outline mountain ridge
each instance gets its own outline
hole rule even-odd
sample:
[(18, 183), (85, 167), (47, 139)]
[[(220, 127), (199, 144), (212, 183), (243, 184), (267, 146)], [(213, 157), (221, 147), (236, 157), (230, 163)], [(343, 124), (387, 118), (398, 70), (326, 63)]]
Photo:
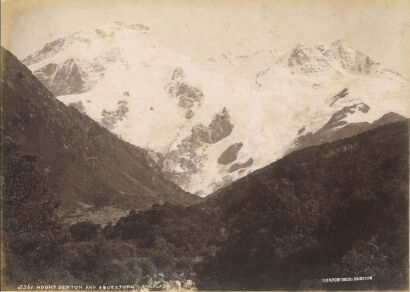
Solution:
[[(131, 241), (142, 249), (153, 242), (167, 250), (165, 258), (178, 254), (176, 262), (169, 260), (161, 269), (170, 271), (183, 265), (185, 275), (190, 275), (199, 290), (215, 291), (258, 290), (350, 290), (392, 289), (405, 290), (408, 286), (408, 171), (409, 119), (383, 125), (354, 136), (297, 150), (211, 194), (201, 203), (185, 207), (169, 205), (158, 206), (146, 212), (132, 213), (120, 219), (105, 236), (115, 242), (123, 240)], [(325, 282), (321, 279), (337, 277), (372, 277), (372, 281)]]
[[(57, 50), (61, 44), (55, 43), (57, 54), (48, 57), (48, 46), (42, 54), (46, 57), (37, 63), (31, 63), (30, 67), (45, 85), (58, 94), (57, 98), (67, 105), (73, 105), (111, 131), (130, 143), (147, 149), (158, 162), (165, 156), (173, 168), (170, 172), (167, 164), (163, 164), (163, 171), (184, 190), (204, 196), (241, 177), (280, 158), (298, 143), (300, 128), (306, 132), (315, 133), (331, 120), (332, 116), (346, 107), (353, 109), (355, 105), (363, 104), (370, 109), (366, 113), (356, 109), (354, 113), (347, 113), (345, 120), (347, 124), (359, 122), (371, 123), (390, 111), (405, 117), (409, 116), (408, 94), (410, 82), (344, 42), (335, 42), (331, 44), (300, 44), (285, 52), (270, 50), (261, 50), (245, 55), (223, 52), (203, 61), (169, 52), (156, 41), (156, 35), (149, 29), (130, 29), (124, 24), (114, 24), (95, 30), (85, 31), (69, 37), (64, 42), (64, 50)], [(214, 117), (225, 108), (229, 114), (232, 131), (222, 139), (213, 143), (203, 141), (192, 146), (186, 145), (192, 133), (209, 131), (198, 125), (209, 125)], [(227, 164), (218, 164), (218, 158), (234, 143), (242, 143), (242, 147), (235, 160)]]
[(36, 78), (32, 73), (9, 52), (2, 48), (2, 85), (3, 107), (3, 135), (12, 139), (19, 144), (24, 152), (36, 155), (39, 159), (38, 163), (47, 176), (50, 189), (57, 194), (58, 198), (63, 202), (63, 206), (71, 212), (85, 209), (91, 211), (107, 207), (113, 207), (118, 210), (147, 209), (153, 204), (171, 201), (175, 203), (187, 204), (198, 202), (200, 198), (184, 191), (174, 184), (166, 180), (161, 171), (145, 150), (123, 141), (91, 119), (73, 108), (66, 106), (55, 98)]

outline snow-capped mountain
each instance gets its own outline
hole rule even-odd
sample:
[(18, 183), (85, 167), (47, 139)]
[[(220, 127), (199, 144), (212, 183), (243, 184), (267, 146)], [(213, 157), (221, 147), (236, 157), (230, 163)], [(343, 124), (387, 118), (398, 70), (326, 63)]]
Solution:
[[(243, 176), (276, 160), (291, 150), (313, 144), (302, 137), (314, 134), (321, 130), (319, 141), (324, 133), (331, 133), (353, 123), (372, 123), (387, 113), (393, 112), (403, 116), (409, 117), (409, 81), (341, 41), (329, 45), (323, 44), (313, 45), (301, 44), (286, 52), (271, 50), (261, 50), (248, 55), (237, 55), (225, 52), (216, 54), (204, 62), (170, 52), (157, 41), (157, 35), (144, 25), (117, 22), (112, 25), (92, 31), (82, 31), (47, 44), (39, 51), (27, 57), (24, 62), (44, 84), (66, 104), (71, 105), (86, 114), (128, 142), (149, 149), (155, 161), (172, 180), (189, 192), (205, 195)], [(322, 128), (333, 119), (335, 125), (324, 132)]]
[[(29, 153), (28, 157), (37, 163), (36, 169), (46, 177), (48, 189), (55, 193), (62, 206), (59, 210), (59, 214), (67, 222), (77, 222), (77, 220), (89, 220), (104, 224), (124, 215), (130, 210), (145, 210), (156, 204), (167, 202), (183, 205), (189, 205), (202, 201), (199, 197), (185, 192), (174, 183), (167, 179), (145, 150), (125, 142), (99, 125), (95, 121), (58, 101), (53, 95), (14, 55), (2, 48), (1, 54), (3, 70), (1, 76), (1, 85), (4, 98), (2, 103), (7, 110), (3, 112), (2, 139), (13, 143), (23, 153)], [(26, 175), (22, 167), (17, 170)], [(33, 183), (29, 188), (35, 188)]]

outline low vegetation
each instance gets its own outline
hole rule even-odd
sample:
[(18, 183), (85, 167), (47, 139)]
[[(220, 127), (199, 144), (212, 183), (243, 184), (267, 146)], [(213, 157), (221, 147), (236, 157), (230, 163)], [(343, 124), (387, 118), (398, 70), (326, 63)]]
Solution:
[[(206, 201), (187, 207), (167, 203), (153, 205), (151, 209), (139, 212), (133, 211), (116, 222), (101, 226), (86, 221), (64, 227), (54, 215), (58, 205), (53, 195), (48, 191), (44, 176), (35, 169), (35, 157), (20, 153), (16, 144), (9, 141), (5, 142), (4, 169), (5, 194), (4, 199), (6, 266), (8, 283), (13, 284), (29, 281), (35, 283), (68, 283), (101, 285), (146, 283), (151, 279), (158, 277), (183, 283), (193, 280), (199, 289), (216, 290), (295, 290), (316, 289), (339, 290), (388, 289), (407, 289), (408, 280), (408, 121), (383, 126), (368, 132), (346, 139), (297, 151), (211, 195)], [(321, 278), (372, 277), (373, 280), (330, 283), (324, 283)]]

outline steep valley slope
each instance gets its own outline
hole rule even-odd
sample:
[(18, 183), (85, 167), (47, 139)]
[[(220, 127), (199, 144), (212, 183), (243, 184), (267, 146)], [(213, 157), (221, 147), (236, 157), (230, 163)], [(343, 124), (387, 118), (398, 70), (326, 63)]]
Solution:
[[(91, 221), (100, 220), (104, 213), (121, 215), (131, 209), (143, 210), (155, 203), (171, 202), (185, 205), (198, 202), (200, 198), (184, 191), (172, 182), (168, 181), (146, 150), (140, 148), (123, 141), (87, 116), (57, 100), (51, 92), (43, 86), (31, 72), (8, 51), (2, 48), (2, 88), (3, 104), (2, 137), (11, 139), (21, 146), (23, 152), (37, 156), (39, 169), (46, 175), (49, 187), (64, 204), (60, 211), (76, 222), (76, 216), (85, 217), (89, 214)], [(105, 220), (114, 220), (108, 216)]]

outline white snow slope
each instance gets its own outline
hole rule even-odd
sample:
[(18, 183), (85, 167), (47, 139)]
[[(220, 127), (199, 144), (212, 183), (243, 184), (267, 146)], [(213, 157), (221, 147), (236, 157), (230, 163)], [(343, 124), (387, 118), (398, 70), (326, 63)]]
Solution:
[[(372, 122), (388, 112), (394, 112), (409, 117), (409, 81), (340, 41), (331, 44), (299, 45), (288, 52), (282, 52), (262, 50), (246, 56), (224, 53), (213, 56), (206, 62), (195, 61), (188, 57), (173, 54), (161, 47), (148, 27), (138, 24), (118, 23), (91, 31), (83, 31), (48, 44), (22, 61), (67, 105), (75, 103), (88, 115), (130, 143), (153, 150), (153, 156), (167, 175), (187, 191), (204, 196), (241, 177), (276, 160), (293, 147), (299, 130), (305, 126), (303, 133), (318, 131), (332, 115), (346, 106), (363, 103), (370, 108), (368, 112), (356, 111), (344, 118), (348, 123), (359, 122)], [(236, 143), (243, 143), (238, 152), (224, 165), (217, 160), (227, 148)], [(333, 97), (347, 87), (348, 95), (334, 101)]]

